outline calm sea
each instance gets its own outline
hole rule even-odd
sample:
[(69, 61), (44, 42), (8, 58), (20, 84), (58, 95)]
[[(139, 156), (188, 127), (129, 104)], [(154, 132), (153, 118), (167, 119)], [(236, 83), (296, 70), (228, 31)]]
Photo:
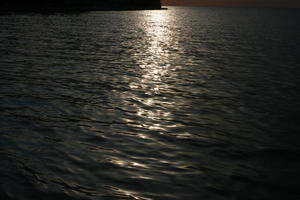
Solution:
[(299, 9), (188, 8), (170, 7), (169, 10), (153, 11), (140, 11), (32, 14), (0, 14), (0, 200), (51, 200), (55, 199), (78, 200), (126, 199), (139, 200), (210, 200), (235, 199), (250, 200), (273, 199), (298, 199), (300, 195), (298, 184), (300, 180), (299, 118), (300, 108), (299, 94), (300, 88), (300, 40)]

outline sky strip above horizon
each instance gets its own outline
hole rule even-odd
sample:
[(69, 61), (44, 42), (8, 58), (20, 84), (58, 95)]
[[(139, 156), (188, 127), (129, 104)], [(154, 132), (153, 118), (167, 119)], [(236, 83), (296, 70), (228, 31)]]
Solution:
[(163, 6), (164, 5), (193, 6), (226, 6), (231, 7), (229, 6), (249, 7), (291, 7), (300, 8), (300, 1), (298, 0), (161, 0)]

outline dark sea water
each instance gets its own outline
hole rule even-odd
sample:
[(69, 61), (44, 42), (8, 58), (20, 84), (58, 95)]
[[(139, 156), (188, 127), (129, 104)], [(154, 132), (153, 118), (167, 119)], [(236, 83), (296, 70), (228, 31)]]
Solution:
[(253, 200), (270, 199), (293, 200), (300, 199), (300, 150), (299, 146), (300, 122), (300, 67), (300, 12), (296, 9), (171, 8), (167, 10), (155, 11), (139, 11), (33, 14), (0, 14), (0, 199), (25, 200), (96, 200), (121, 199), (144, 200), (215, 200), (230, 199)]

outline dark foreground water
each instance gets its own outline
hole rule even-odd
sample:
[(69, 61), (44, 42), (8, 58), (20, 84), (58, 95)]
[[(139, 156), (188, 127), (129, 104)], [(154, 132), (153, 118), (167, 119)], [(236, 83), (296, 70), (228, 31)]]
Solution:
[(0, 199), (27, 200), (80, 199), (85, 200), (118, 199), (148, 200), (233, 199), (251, 200), (270, 199), (298, 199), (300, 195), (299, 184), (300, 153), (299, 144), (299, 108), (300, 70), (299, 66), (300, 42), (299, 10), (268, 9), (171, 8), (160, 11), (98, 12), (62, 14), (34, 14), (0, 15)]

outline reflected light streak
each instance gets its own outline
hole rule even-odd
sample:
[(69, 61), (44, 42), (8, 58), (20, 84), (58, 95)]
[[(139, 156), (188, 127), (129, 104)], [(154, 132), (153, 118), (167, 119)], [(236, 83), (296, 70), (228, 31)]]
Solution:
[[(145, 17), (147, 22), (144, 27), (147, 34), (148, 40), (148, 44), (145, 54), (148, 56), (144, 56), (144, 60), (142, 60), (140, 66), (144, 71), (143, 78), (142, 82), (146, 83), (150, 81), (160, 82), (162, 81), (162, 77), (168, 73), (170, 52), (168, 51), (171, 47), (170, 41), (171, 43), (170, 31), (168, 27), (169, 23), (169, 17), (168, 12), (164, 11), (152, 11)], [(156, 87), (156, 91), (160, 89)]]
[[(159, 94), (169, 86), (163, 82), (163, 78), (169, 73), (170, 64), (169, 63), (170, 59), (170, 55), (171, 41), (169, 25), (170, 17), (167, 11), (149, 11), (145, 16), (146, 22), (143, 27), (147, 35), (147, 46), (144, 50), (142, 57), (144, 59), (137, 61), (140, 63), (141, 73), (141, 78), (139, 83), (135, 84), (132, 84), (132, 87), (138, 87), (143, 88), (145, 93), (150, 97), (142, 102), (145, 106), (153, 107), (155, 103), (159, 104), (163, 102), (157, 102), (152, 98), (150, 96)], [(153, 120), (158, 120), (162, 118), (169, 117), (170, 113), (165, 113), (161, 111), (157, 110), (150, 110), (140, 107), (139, 107), (137, 111), (137, 115), (143, 117)], [(150, 124), (144, 124), (144, 126), (151, 130), (158, 130), (163, 131), (164, 129), (160, 124), (156, 123)], [(138, 84), (141, 86), (136, 86)]]
[(139, 200), (151, 200), (151, 199), (143, 197), (140, 197), (138, 194), (138, 193), (132, 191), (119, 188), (111, 186), (108, 186), (108, 188), (119, 195), (124, 197), (124, 196), (128, 198), (129, 197), (130, 199)]
[[(134, 91), (124, 94), (124, 99), (132, 99), (138, 103), (130, 104), (135, 108), (136, 114), (143, 120), (131, 121), (126, 120), (132, 126), (145, 128), (149, 130), (164, 132), (172, 125), (172, 114), (166, 109), (161, 109), (166, 106), (170, 107), (175, 106), (172, 101), (163, 97), (163, 93), (168, 92), (172, 86), (168, 82), (170, 77), (170, 73), (173, 73), (171, 64), (172, 56), (172, 49), (177, 48), (177, 43), (174, 43), (174, 40), (171, 25), (172, 27), (172, 17), (168, 11), (162, 10), (164, 11), (145, 11), (140, 25), (146, 35), (141, 43), (146, 44), (133, 55), (140, 69), (139, 71), (139, 78), (129, 84), (129, 87)], [(165, 121), (164, 125), (161, 121)], [(159, 98), (158, 95), (162, 95)]]
[(147, 165), (136, 162), (123, 160), (116, 158), (114, 159), (112, 159), (108, 162), (110, 162), (121, 167), (134, 168), (132, 167), (148, 168), (150, 168)]

